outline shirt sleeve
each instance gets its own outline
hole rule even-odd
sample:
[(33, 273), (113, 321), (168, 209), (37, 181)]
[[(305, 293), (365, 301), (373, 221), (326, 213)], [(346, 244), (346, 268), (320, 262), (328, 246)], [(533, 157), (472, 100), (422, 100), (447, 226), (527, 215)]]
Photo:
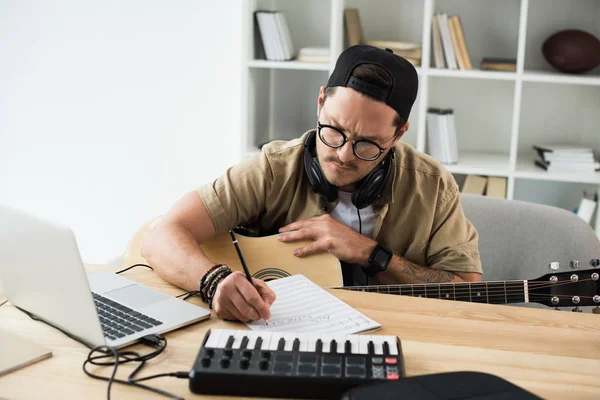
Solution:
[(478, 233), (469, 220), (465, 216), (460, 201), (460, 194), (457, 187), (454, 185), (447, 188), (439, 200), (436, 209), (434, 225), (427, 252), (427, 262), (429, 266), (435, 269), (460, 272), (475, 272), (482, 273), (482, 269), (478, 246)]
[(267, 197), (271, 189), (274, 179), (271, 166), (265, 153), (262, 152), (228, 169), (225, 174), (221, 176), (211, 183), (202, 185), (196, 189), (207, 210), (217, 234), (221, 234), (240, 225), (244, 225), (253, 222), (264, 212)]

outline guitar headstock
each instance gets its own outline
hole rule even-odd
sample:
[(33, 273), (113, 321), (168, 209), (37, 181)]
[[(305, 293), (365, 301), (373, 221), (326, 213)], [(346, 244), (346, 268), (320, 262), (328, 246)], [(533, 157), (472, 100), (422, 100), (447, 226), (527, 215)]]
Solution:
[[(600, 269), (596, 269), (578, 270), (578, 261), (571, 261), (570, 265), (573, 270), (564, 272), (558, 272), (558, 263), (551, 263), (549, 267), (555, 271), (536, 279), (529, 280), (528, 285), (529, 301), (543, 304), (550, 307), (585, 306), (596, 306), (600, 305)], [(600, 265), (600, 259), (593, 259), (589, 261), (589, 265), (595, 268)]]

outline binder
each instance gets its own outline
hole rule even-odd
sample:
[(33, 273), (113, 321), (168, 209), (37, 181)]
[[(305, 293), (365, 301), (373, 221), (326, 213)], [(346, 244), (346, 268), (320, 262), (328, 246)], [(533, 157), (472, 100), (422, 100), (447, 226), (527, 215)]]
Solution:
[(487, 177), (472, 175), (467, 175), (462, 189), (462, 193), (474, 194), (479, 195), (484, 195), (488, 179)]
[(490, 197), (501, 198), (506, 198), (506, 194), (507, 178), (505, 177), (495, 177), (489, 176), (487, 184), (486, 196)]

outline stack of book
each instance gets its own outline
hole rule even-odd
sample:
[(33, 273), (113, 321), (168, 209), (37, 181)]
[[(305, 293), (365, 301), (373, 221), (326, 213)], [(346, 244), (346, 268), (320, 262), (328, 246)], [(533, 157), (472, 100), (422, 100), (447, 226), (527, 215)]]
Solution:
[(504, 58), (484, 57), (481, 62), (480, 66), (480, 70), (504, 71), (509, 72), (516, 72), (516, 59), (512, 58)]
[(549, 172), (576, 172), (580, 173), (600, 171), (600, 164), (596, 159), (592, 148), (588, 147), (570, 145), (566, 144), (541, 144), (539, 145), (533, 145), (533, 149), (537, 152), (538, 158), (534, 161), (535, 165)]
[(365, 40), (359, 14), (359, 10), (355, 8), (346, 8), (344, 13), (348, 44), (351, 46), (361, 44), (369, 45), (383, 49), (390, 49), (396, 54), (404, 58), (415, 66), (421, 66), (422, 50), (422, 46), (421, 42), (409, 41), (383, 40)]
[(420, 42), (404, 41), (380, 40), (363, 40), (362, 43), (383, 49), (388, 49), (392, 50), (394, 54), (401, 56), (415, 66), (421, 66), (422, 50), (422, 46)]
[(469, 53), (467, 48), (463, 26), (459, 16), (449, 16), (445, 13), (438, 13), (432, 17), (432, 31), (433, 51), (435, 67), (440, 68), (467, 70), (472, 70), (472, 65)]
[(298, 52), (297, 61), (305, 62), (318, 63), (330, 63), (330, 49), (326, 47), (303, 47)]
[(427, 134), (429, 150), (429, 154), (443, 164), (454, 164), (458, 163), (458, 150), (454, 114), (452, 109), (429, 108), (427, 114)]
[(271, 11), (259, 10), (254, 13), (256, 22), (260, 36), (265, 58), (272, 61), (284, 61), (293, 59), (295, 56), (295, 51), (286, 17), (284, 13), (280, 11)]

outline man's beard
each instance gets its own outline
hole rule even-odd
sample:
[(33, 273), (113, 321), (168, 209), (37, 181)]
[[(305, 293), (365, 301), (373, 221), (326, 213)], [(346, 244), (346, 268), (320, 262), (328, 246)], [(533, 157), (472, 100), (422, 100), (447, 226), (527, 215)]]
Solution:
[[(326, 178), (329, 183), (335, 186), (340, 187), (346, 186), (354, 184), (365, 176), (358, 176), (357, 174), (360, 170), (357, 164), (351, 163), (344, 163), (335, 157), (329, 156), (320, 161), (321, 165), (326, 165), (330, 168), (325, 169), (324, 172)], [(328, 176), (327, 169), (333, 168), (332, 163), (337, 165), (348, 169), (347, 171), (337, 170), (333, 176)], [(352, 176), (347, 176), (346, 174), (350, 174)]]

